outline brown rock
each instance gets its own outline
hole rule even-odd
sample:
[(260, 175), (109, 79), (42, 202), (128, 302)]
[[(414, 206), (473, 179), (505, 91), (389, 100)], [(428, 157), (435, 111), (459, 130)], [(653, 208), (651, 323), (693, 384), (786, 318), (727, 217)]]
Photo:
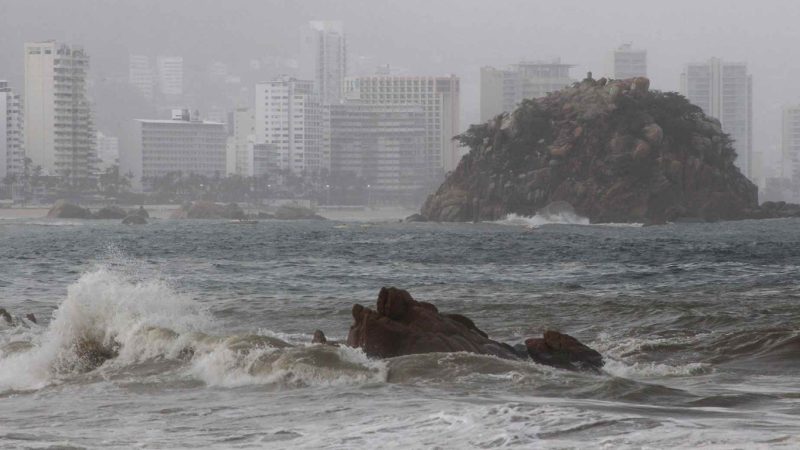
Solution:
[(62, 199), (57, 201), (49, 211), (47, 215), (48, 218), (73, 219), (89, 219), (93, 218), (91, 211), (89, 209), (81, 207), (77, 205), (69, 203)]
[(529, 355), (535, 362), (569, 370), (592, 370), (597, 371), (605, 364), (601, 354), (581, 343), (573, 337), (556, 331), (549, 330), (544, 333), (543, 338), (534, 338), (524, 341)]
[(517, 359), (518, 355), (511, 346), (490, 339), (467, 318), (459, 315), (440, 314), (435, 306), (429, 303), (415, 301), (407, 291), (393, 288), (381, 288), (376, 307), (377, 311), (355, 304), (352, 311), (354, 322), (350, 329), (347, 344), (352, 347), (362, 348), (368, 356), (386, 358), (412, 354), (436, 352), (452, 352), (463, 351), (496, 356), (509, 359)]

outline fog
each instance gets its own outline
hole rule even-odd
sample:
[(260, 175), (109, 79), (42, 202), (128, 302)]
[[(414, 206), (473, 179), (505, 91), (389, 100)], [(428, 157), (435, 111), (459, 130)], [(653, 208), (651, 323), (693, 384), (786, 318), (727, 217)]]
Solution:
[[(792, 79), (800, 70), (796, 47), (800, 33), (795, 20), (800, 16), (800, 3), (790, 0), (761, 2), (724, 0), (651, 2), (622, 0), (590, 2), (576, 0), (491, 2), (471, 0), (449, 1), (407, 0), (396, 2), (365, 0), (341, 1), (281, 1), (139, 0), (135, 1), (49, 0), (1, 0), (0, 5), (0, 77), (21, 88), (23, 76), (23, 45), (25, 41), (53, 39), (84, 45), (90, 55), (94, 80), (126, 76), (129, 53), (183, 55), (187, 70), (202, 70), (215, 60), (231, 65), (233, 73), (253, 58), (291, 58), (295, 53), (299, 27), (311, 19), (343, 20), (348, 38), (349, 74), (369, 73), (378, 64), (389, 64), (400, 73), (434, 75), (454, 73), (462, 78), (462, 128), (478, 120), (479, 68), (484, 65), (504, 66), (521, 60), (557, 57), (574, 64), (573, 77), (581, 79), (587, 70), (603, 74), (608, 51), (627, 41), (648, 51), (648, 74), (655, 89), (677, 90), (683, 64), (716, 56), (726, 60), (747, 62), (754, 84), (754, 150), (772, 152), (779, 143), (781, 106), (800, 101), (800, 88)], [(100, 117), (107, 112), (98, 109), (94, 112)]]

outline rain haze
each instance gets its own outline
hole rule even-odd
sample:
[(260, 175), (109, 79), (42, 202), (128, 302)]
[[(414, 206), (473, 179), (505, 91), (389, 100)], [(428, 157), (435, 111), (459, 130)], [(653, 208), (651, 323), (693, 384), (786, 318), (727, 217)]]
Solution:
[(615, 448), (800, 449), (800, 82), (800, 2), (793, 0), (547, 0), (0, 0), (0, 448), (126, 449), (131, 448), (351, 449), (360, 448)]

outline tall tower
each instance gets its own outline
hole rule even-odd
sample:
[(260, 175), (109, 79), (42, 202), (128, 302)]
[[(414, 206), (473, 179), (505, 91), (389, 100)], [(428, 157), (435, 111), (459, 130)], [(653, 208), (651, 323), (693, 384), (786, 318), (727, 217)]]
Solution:
[(708, 62), (687, 64), (681, 76), (681, 93), (710, 116), (717, 118), (721, 123), (723, 129), (734, 141), (734, 147), (737, 152), (736, 164), (745, 176), (751, 177), (753, 165), (752, 136), (753, 123), (752, 106), (752, 76), (748, 73), (746, 63), (738, 62), (726, 62), (717, 58), (711, 58)]
[(157, 58), (158, 78), (158, 84), (162, 95), (169, 96), (179, 96), (183, 94), (184, 71), (183, 62), (183, 58), (179, 56), (160, 56)]
[(336, 21), (311, 21), (302, 33), (302, 50), (303, 58), (301, 70), (302, 77), (306, 79), (313, 79), (315, 88), (323, 104), (335, 104), (340, 102), (343, 97), (343, 85), (347, 72), (346, 41), (342, 22)]
[(129, 83), (133, 86), (137, 88), (148, 101), (154, 100), (155, 78), (154, 71), (150, 63), (150, 57), (143, 55), (135, 55), (131, 54), (129, 57)]
[(287, 77), (281, 77), (272, 81), (257, 84), (255, 91), (255, 144), (271, 144), (277, 152), (277, 165), (279, 169), (289, 170), (298, 175), (308, 174), (312, 175), (319, 174), (325, 165), (324, 134), (325, 130), (324, 111), (314, 91), (314, 82)]
[(797, 183), (800, 179), (800, 105), (792, 105), (790, 106), (785, 106), (783, 110), (782, 131), (782, 137), (781, 141), (783, 165), (783, 175), (787, 178), (792, 178)]
[(486, 66), (481, 68), (480, 108), (481, 112), (481, 121), (485, 122), (504, 112), (512, 112), (523, 99), (543, 97), (551, 92), (558, 91), (574, 82), (569, 73), (573, 65), (562, 63), (559, 57), (549, 61), (524, 61), (504, 69), (498, 69)]
[(611, 52), (610, 59), (610, 76), (615, 79), (625, 79), (637, 77), (647, 77), (647, 54), (646, 50), (633, 48), (631, 43), (626, 43)]
[(25, 150), (34, 167), (40, 165), (45, 174), (54, 175), (64, 178), (73, 186), (94, 179), (96, 173), (96, 162), (95, 133), (91, 107), (86, 90), (86, 80), (90, 59), (83, 49), (52, 41), (25, 43), (25, 93), (24, 97), (25, 125)]
[(0, 80), (0, 183), (4, 180), (6, 176), (22, 174), (24, 166), (24, 126), (20, 96), (12, 91), (5, 80)]

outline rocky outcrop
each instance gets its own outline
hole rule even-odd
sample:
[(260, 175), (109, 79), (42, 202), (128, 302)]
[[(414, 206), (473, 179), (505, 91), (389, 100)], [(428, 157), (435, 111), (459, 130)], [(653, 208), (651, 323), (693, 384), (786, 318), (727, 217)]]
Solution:
[(125, 218), (128, 214), (125, 210), (118, 206), (107, 206), (102, 208), (93, 214), (93, 218), (102, 220), (109, 219), (117, 219), (117, 220)]
[(147, 224), (147, 220), (149, 217), (149, 213), (141, 206), (136, 210), (132, 210), (122, 219), (122, 224), (129, 225), (142, 225)]
[(470, 221), (497, 220), (510, 213), (530, 216), (554, 201), (567, 202), (592, 222), (636, 222), (656, 224), (691, 216), (705, 220), (723, 220), (753, 217), (758, 212), (757, 189), (735, 166), (736, 155), (730, 138), (722, 131), (720, 123), (678, 94), (649, 91), (649, 79), (607, 80), (588, 79), (540, 99), (523, 101), (514, 112), (501, 114), (487, 123), (472, 126), (456, 139), (471, 149), (437, 191), (427, 199), (420, 213), (432, 221)]
[(247, 214), (235, 203), (226, 204), (226, 205), (203, 201), (199, 201), (184, 205), (173, 213), (172, 218), (177, 219), (227, 219), (231, 220), (238, 219), (245, 219)]
[(462, 316), (455, 317), (439, 313), (438, 309), (432, 304), (414, 300), (408, 292), (394, 287), (381, 289), (377, 302), (377, 311), (357, 304), (353, 306), (352, 313), (355, 323), (351, 326), (348, 336), (347, 345), (363, 349), (368, 356), (386, 358), (412, 354), (436, 352), (454, 352), (463, 351), (515, 359), (519, 356), (512, 347), (490, 339), (469, 320)]
[(90, 210), (68, 202), (62, 199), (57, 201), (49, 211), (47, 215), (48, 218), (69, 219), (92, 219), (93, 216)]
[(316, 214), (314, 210), (300, 206), (294, 205), (282, 205), (276, 209), (274, 216), (275, 219), (282, 220), (326, 220), (325, 218)]
[(405, 219), (405, 222), (427, 222), (429, 218), (421, 214), (417, 213), (409, 216)]
[[(434, 304), (414, 300), (407, 291), (391, 287), (381, 289), (375, 310), (356, 304), (352, 310), (354, 322), (349, 331), (347, 345), (362, 349), (369, 356), (383, 358), (434, 352), (468, 352), (489, 355), (507, 359), (525, 359), (529, 357), (535, 362), (563, 369), (598, 371), (603, 365), (603, 356), (570, 336), (554, 331), (545, 331), (543, 338), (528, 339), (525, 343), (526, 352), (520, 352), (507, 344), (490, 339), (486, 333), (478, 328), (472, 320), (462, 315), (440, 313)], [(314, 342), (323, 344), (327, 342), (321, 331), (317, 330), (314, 337)]]

